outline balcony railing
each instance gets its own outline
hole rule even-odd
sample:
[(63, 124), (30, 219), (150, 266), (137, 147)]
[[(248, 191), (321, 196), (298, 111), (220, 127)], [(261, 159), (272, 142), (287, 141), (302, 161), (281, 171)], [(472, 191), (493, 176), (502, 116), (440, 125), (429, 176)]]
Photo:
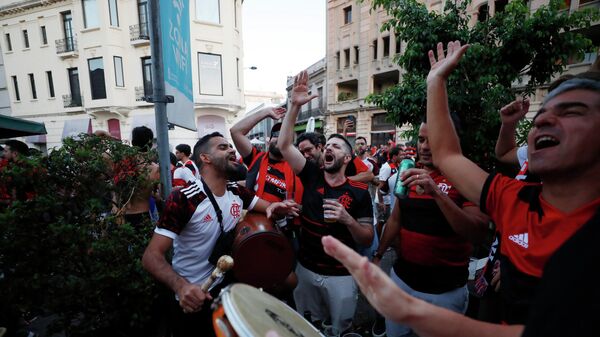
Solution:
[(72, 95), (68, 94), (62, 96), (65, 109), (66, 108), (81, 107), (82, 105), (82, 99), (81, 95)]
[(324, 115), (323, 109), (321, 108), (313, 108), (313, 109), (305, 111), (301, 111), (298, 116), (297, 121), (299, 122), (307, 120), (311, 117), (319, 117)]
[(57, 54), (71, 53), (77, 51), (77, 41), (75, 37), (68, 37), (70, 38), (59, 39), (55, 41)]
[(135, 100), (139, 102), (147, 102), (147, 98), (151, 98), (152, 94), (152, 89), (150, 88), (144, 88), (144, 86), (137, 86), (134, 88), (135, 92)]
[(140, 23), (142, 24), (138, 24), (129, 26), (130, 34), (130, 41), (145, 40), (150, 40), (148, 25), (147, 23)]

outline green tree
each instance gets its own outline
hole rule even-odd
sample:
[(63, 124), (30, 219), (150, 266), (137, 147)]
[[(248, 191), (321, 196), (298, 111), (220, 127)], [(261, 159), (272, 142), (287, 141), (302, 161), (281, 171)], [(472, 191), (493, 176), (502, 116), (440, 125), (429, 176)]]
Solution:
[(140, 260), (153, 228), (152, 224), (135, 228), (121, 221), (111, 210), (123, 208), (135, 190), (149, 183), (143, 168), (151, 159), (152, 154), (142, 154), (118, 141), (94, 136), (81, 135), (78, 139), (65, 139), (63, 147), (52, 151), (49, 156), (29, 158), (0, 172), (0, 181), (6, 182), (9, 190), (24, 191), (10, 207), (0, 211), (0, 291), (1, 305), (22, 312), (41, 310), (55, 315), (54, 330), (63, 331), (69, 336), (147, 336), (148, 332), (144, 327), (150, 326), (150, 310), (157, 295), (156, 284), (142, 268)]
[(498, 109), (514, 99), (517, 92), (528, 96), (537, 87), (548, 82), (553, 76), (564, 70), (569, 57), (582, 54), (591, 48), (591, 41), (582, 35), (581, 30), (600, 17), (597, 12), (590, 10), (571, 13), (561, 9), (562, 0), (550, 0), (549, 4), (531, 12), (526, 1), (513, 0), (500, 12), (485, 21), (470, 25), (466, 10), (470, 1), (447, 2), (443, 13), (429, 12), (423, 4), (413, 0), (372, 0), (372, 9), (382, 7), (392, 18), (382, 26), (382, 31), (393, 30), (398, 39), (407, 43), (404, 52), (396, 61), (405, 71), (400, 83), (379, 95), (370, 95), (367, 100), (388, 111), (388, 119), (397, 125), (410, 124), (416, 129), (424, 116), (426, 107), (426, 88), (425, 79), (430, 67), (427, 52), (435, 47), (437, 43), (457, 40), (472, 45), (448, 82), (449, 109), (459, 117), (461, 129), (461, 142), (466, 155), (488, 169), (494, 165), (493, 150), (499, 127)]

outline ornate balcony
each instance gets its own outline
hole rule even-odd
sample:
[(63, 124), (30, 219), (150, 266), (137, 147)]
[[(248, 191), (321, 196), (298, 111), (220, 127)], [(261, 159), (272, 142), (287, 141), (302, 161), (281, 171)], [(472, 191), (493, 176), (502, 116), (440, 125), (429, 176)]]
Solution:
[(150, 41), (149, 28), (147, 23), (140, 24), (132, 25), (129, 27), (130, 33), (130, 43), (135, 46), (149, 45)]
[(56, 54), (63, 58), (76, 57), (78, 56), (77, 39), (74, 37), (67, 38), (55, 40), (56, 48)]
[(311, 117), (316, 117), (314, 118), (320, 117), (324, 115), (323, 109), (319, 108), (313, 108), (313, 109), (305, 111), (301, 111), (298, 116), (297, 121), (298, 122), (303, 122), (307, 120)]
[(62, 96), (64, 105), (64, 109), (65, 108), (82, 107), (82, 99), (81, 95), (77, 95), (73, 96), (69, 94)]

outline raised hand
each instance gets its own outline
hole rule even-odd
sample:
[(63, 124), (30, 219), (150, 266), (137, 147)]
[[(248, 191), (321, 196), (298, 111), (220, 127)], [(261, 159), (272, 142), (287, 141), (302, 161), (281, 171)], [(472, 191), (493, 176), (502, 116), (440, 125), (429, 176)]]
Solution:
[(530, 101), (531, 100), (527, 99), (519, 98), (500, 109), (500, 117), (503, 124), (509, 124), (514, 125), (520, 121), (527, 113), (529, 111)]
[(304, 104), (319, 96), (315, 94), (309, 95), (307, 83), (309, 78), (308, 73), (305, 69), (295, 77), (292, 91), (291, 96), (292, 105), (296, 105), (300, 106)]
[(285, 107), (276, 107), (278, 108), (273, 107), (269, 107), (264, 109), (265, 111), (268, 115), (270, 117), (274, 120), (278, 120), (283, 118), (284, 117), (287, 110)]
[(428, 81), (432, 80), (437, 77), (445, 80), (456, 67), (469, 46), (468, 44), (463, 46), (462, 47), (460, 41), (452, 41), (448, 43), (447, 54), (444, 54), (443, 45), (440, 41), (437, 45), (437, 61), (432, 49), (428, 52), (431, 68), (427, 78)]

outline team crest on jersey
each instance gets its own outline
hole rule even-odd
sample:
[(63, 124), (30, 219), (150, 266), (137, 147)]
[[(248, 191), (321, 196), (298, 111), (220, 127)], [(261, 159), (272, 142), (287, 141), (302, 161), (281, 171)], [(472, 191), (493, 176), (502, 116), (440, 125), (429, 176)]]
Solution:
[(236, 218), (240, 217), (241, 211), (241, 207), (238, 203), (234, 202), (231, 207), (230, 210), (230, 214), (235, 218)]
[(338, 198), (338, 202), (343, 205), (346, 209), (350, 208), (350, 206), (353, 200), (346, 192), (345, 194), (344, 194)]
[(442, 182), (438, 184), (438, 188), (445, 194), (448, 195), (449, 192), (452, 187), (452, 185), (450, 185), (444, 182)]

